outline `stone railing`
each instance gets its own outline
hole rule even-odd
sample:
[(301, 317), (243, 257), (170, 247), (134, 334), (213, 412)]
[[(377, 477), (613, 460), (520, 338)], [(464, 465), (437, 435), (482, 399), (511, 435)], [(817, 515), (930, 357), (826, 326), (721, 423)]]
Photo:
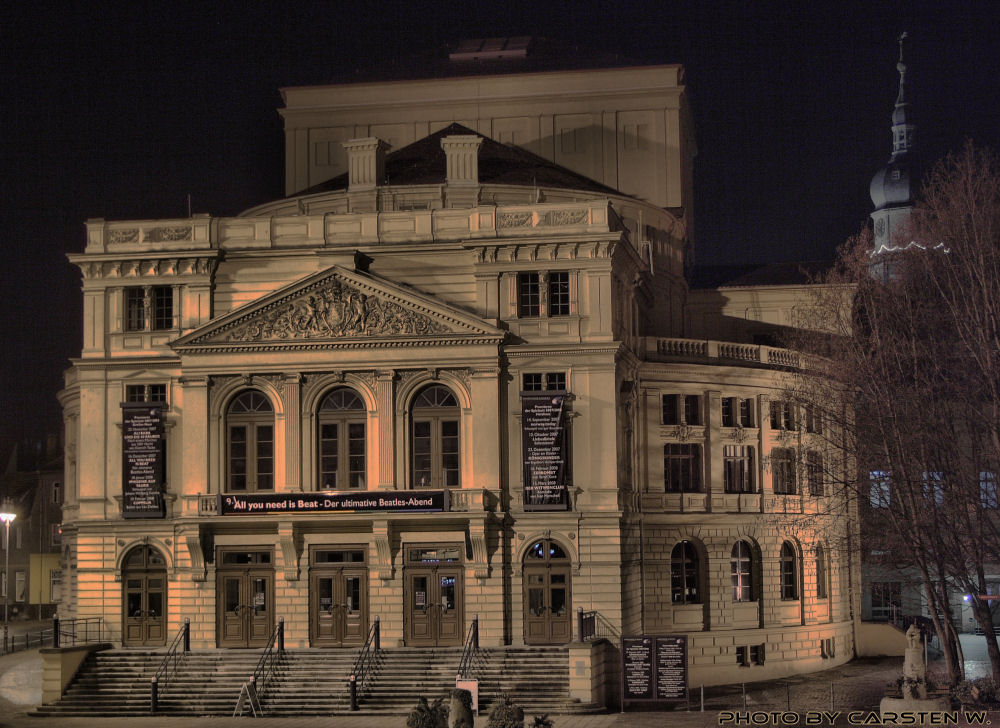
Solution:
[(645, 337), (645, 353), (648, 358), (654, 360), (689, 359), (723, 364), (730, 363), (747, 363), (767, 366), (797, 369), (802, 366), (801, 354), (791, 350), (767, 346), (709, 340)]

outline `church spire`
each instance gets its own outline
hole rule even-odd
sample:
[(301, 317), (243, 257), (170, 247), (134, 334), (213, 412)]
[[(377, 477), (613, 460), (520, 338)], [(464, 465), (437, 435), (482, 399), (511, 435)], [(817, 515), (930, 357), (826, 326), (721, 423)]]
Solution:
[(907, 66), (904, 60), (904, 42), (909, 35), (904, 31), (898, 38), (899, 58), (896, 67), (899, 74), (899, 86), (891, 121), (891, 128), (893, 144), (890, 159), (874, 176), (870, 185), (870, 195), (875, 208), (871, 215), (873, 222), (875, 241), (875, 254), (894, 247), (893, 235), (907, 218), (912, 207), (912, 188), (918, 178), (914, 140), (913, 114), (907, 97)]

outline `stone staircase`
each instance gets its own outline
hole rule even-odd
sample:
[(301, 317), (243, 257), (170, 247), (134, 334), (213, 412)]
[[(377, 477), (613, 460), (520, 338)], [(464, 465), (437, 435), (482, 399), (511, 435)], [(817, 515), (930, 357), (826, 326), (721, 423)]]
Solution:
[[(568, 701), (568, 657), (566, 647), (501, 647), (480, 650), (473, 666), (473, 676), (480, 680), (480, 712), (485, 714), (501, 692), (507, 694), (528, 713), (593, 712), (597, 707)], [(33, 716), (138, 716), (150, 713), (150, 681), (164, 655), (159, 651), (113, 650), (91, 654), (58, 702), (33, 709)], [(260, 692), (261, 705), (266, 716), (344, 715), (350, 712), (348, 681), (358, 649), (298, 649), (285, 652), (268, 684)], [(371, 680), (359, 694), (359, 712), (370, 714), (407, 714), (423, 695), (430, 700), (447, 695), (454, 685), (462, 648), (393, 648), (380, 651)], [(176, 672), (159, 692), (159, 713), (166, 715), (232, 715), (243, 682), (250, 678), (262, 650), (213, 650), (188, 652)]]

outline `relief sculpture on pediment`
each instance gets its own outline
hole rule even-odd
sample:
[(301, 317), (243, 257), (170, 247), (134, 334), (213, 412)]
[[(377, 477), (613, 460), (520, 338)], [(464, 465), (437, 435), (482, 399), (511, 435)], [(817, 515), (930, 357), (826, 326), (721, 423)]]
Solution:
[(366, 294), (337, 280), (328, 280), (320, 287), (314, 288), (292, 300), (286, 300), (238, 325), (229, 333), (228, 340), (242, 342), (384, 335), (425, 335), (451, 332), (447, 326), (426, 316), (372, 294)]

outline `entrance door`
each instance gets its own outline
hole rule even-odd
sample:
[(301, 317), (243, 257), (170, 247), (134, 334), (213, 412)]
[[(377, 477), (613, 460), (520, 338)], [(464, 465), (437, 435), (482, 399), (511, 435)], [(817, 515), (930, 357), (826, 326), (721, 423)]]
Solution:
[[(262, 647), (267, 645), (274, 627), (274, 570), (262, 563), (270, 564), (270, 552), (222, 554), (222, 563), (217, 574), (217, 642), (220, 647)], [(233, 569), (234, 561), (255, 564)]]
[(311, 630), (313, 646), (335, 647), (361, 645), (367, 637), (368, 621), (366, 600), (367, 592), (367, 569), (346, 569), (315, 569), (311, 576), (310, 594), (312, 599), (311, 610)]
[(166, 574), (163, 557), (156, 549), (148, 546), (140, 546), (129, 552), (123, 561), (123, 645), (128, 646), (163, 646), (166, 639)]
[(464, 623), (462, 605), (462, 570), (460, 566), (441, 566), (407, 569), (406, 583), (408, 589), (405, 597), (407, 609), (406, 618), (406, 643), (412, 646), (441, 646), (462, 644)]
[(570, 602), (570, 562), (562, 548), (555, 542), (545, 539), (537, 542), (530, 547), (525, 557), (523, 573), (524, 585), (523, 589), (524, 637), (526, 644), (563, 644), (572, 640), (572, 628)]

